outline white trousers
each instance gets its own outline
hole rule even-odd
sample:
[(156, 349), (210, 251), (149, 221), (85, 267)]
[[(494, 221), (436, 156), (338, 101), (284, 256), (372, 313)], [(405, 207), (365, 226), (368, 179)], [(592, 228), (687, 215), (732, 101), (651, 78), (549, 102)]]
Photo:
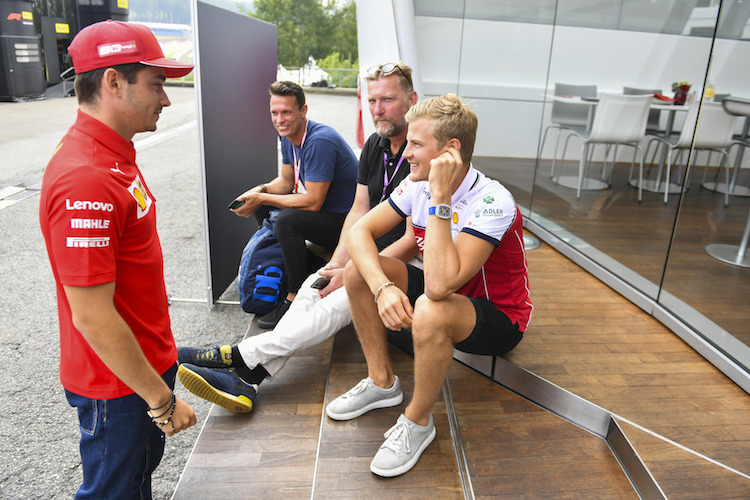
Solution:
[(352, 321), (346, 290), (343, 286), (321, 299), (317, 290), (310, 286), (320, 275), (314, 273), (305, 280), (288, 310), (274, 329), (248, 338), (238, 344), (238, 348), (244, 362), (249, 369), (261, 364), (272, 377), (282, 369), (288, 359), (295, 351), (313, 346), (329, 338)]

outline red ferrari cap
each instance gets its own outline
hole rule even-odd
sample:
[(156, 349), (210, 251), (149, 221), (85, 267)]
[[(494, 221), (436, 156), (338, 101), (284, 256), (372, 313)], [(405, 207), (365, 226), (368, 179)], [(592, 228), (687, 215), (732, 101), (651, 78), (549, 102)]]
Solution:
[(164, 68), (167, 78), (178, 78), (186, 75), (193, 70), (194, 65), (166, 58), (156, 38), (151, 30), (143, 24), (106, 20), (87, 26), (76, 35), (68, 48), (77, 74), (112, 66), (133, 63), (140, 63), (145, 65)]

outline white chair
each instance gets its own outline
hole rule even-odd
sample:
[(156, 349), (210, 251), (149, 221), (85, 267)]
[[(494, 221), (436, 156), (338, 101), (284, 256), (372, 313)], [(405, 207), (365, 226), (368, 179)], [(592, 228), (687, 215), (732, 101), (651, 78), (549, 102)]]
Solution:
[[(577, 188), (577, 199), (579, 199), (584, 180), (584, 173), (589, 155), (589, 147), (599, 144), (615, 145), (613, 157), (613, 166), (616, 159), (618, 145), (630, 146), (641, 152), (639, 177), (642, 181), (644, 149), (639, 144), (645, 137), (650, 105), (653, 98), (652, 95), (627, 95), (612, 93), (602, 93), (600, 97), (592, 127), (590, 131), (573, 131), (573, 135), (568, 138), (562, 155), (561, 164), (564, 160), (568, 140), (574, 136), (580, 137), (583, 141), (579, 166)], [(642, 199), (641, 181), (639, 183), (638, 201)], [(604, 157), (603, 178), (609, 147)]]
[[(660, 125), (661, 110), (655, 109), (649, 110), (649, 112), (646, 130), (647, 132), (655, 135), (658, 134), (664, 135), (665, 131)], [(628, 95), (647, 95), (662, 94), (662, 89), (648, 89), (623, 86), (623, 94)]]
[[(541, 158), (541, 156), (549, 129), (557, 129), (557, 135), (550, 174), (550, 178), (554, 176), (556, 158), (558, 153), (560, 137), (563, 131), (585, 131), (588, 123), (589, 109), (587, 106), (581, 106), (574, 104), (552, 101), (551, 120), (552, 124), (545, 128), (539, 151), (538, 157)], [(560, 96), (597, 97), (597, 85), (578, 85), (559, 83), (555, 83), (554, 95)]]
[[(739, 188), (734, 185), (734, 179), (730, 183), (730, 173), (731, 167), (728, 161), (731, 150), (734, 146), (738, 146), (740, 148), (737, 153), (738, 157), (737, 161), (741, 161), (743, 152), (745, 148), (750, 148), (750, 140), (737, 139), (733, 135), (733, 139), (729, 146), (726, 147), (726, 161), (724, 162), (725, 178), (724, 190), (725, 200), (725, 208), (729, 203), (729, 196), (732, 195), (747, 196), (748, 189), (743, 187)], [(706, 174), (704, 170), (704, 175), (703, 184), (706, 185), (705, 180)], [(744, 192), (739, 192), (740, 188)], [(716, 186), (717, 181), (716, 180), (714, 185)]]
[[(703, 101), (702, 106), (699, 100), (695, 100), (688, 109), (683, 128), (679, 136), (667, 137), (652, 134), (647, 149), (655, 141), (665, 145), (668, 149), (665, 171), (666, 175), (664, 183), (665, 188), (664, 195), (664, 203), (668, 203), (669, 187), (669, 181), (671, 174), (672, 153), (676, 150), (682, 151), (689, 150), (692, 146), (694, 152), (703, 150), (716, 152), (723, 156), (720, 168), (727, 162), (727, 153), (725, 149), (731, 144), (733, 132), (737, 118), (725, 112), (720, 102)], [(726, 195), (725, 203), (728, 203), (728, 195)]]

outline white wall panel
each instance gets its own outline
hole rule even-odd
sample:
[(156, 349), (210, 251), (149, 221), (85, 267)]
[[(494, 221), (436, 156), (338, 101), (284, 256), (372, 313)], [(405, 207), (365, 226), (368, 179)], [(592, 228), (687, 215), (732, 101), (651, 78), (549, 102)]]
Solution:
[[(554, 47), (550, 58), (553, 27), (548, 25), (417, 16), (415, 20), (417, 50), (425, 97), (454, 92), (471, 101), (480, 118), (480, 129), (475, 155), (534, 158), (537, 150), (540, 126), (539, 121), (549, 74), (549, 88), (553, 88), (555, 82), (578, 84), (596, 84), (600, 91), (621, 92), (624, 86), (662, 89), (669, 96), (673, 81), (690, 81), (699, 94), (704, 82), (706, 66), (712, 39), (640, 32), (559, 26), (554, 29)], [(711, 76), (717, 92), (750, 96), (745, 66), (737, 61), (750, 61), (750, 43), (718, 39), (714, 51)], [(543, 127), (549, 125), (550, 103), (546, 104)], [(569, 158), (577, 158), (579, 147), (572, 147)], [(545, 148), (545, 156), (551, 156), (551, 148)]]

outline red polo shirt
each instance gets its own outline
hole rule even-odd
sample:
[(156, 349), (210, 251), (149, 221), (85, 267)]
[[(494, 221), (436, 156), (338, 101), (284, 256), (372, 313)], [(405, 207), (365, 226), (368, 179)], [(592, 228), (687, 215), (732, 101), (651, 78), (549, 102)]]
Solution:
[(40, 223), (56, 283), (61, 346), (60, 378), (64, 387), (73, 393), (93, 399), (111, 399), (134, 393), (105, 366), (73, 324), (63, 285), (84, 287), (116, 282), (114, 301), (116, 309), (130, 327), (148, 360), (161, 375), (176, 362), (176, 348), (171, 330), (163, 272), (162, 252), (156, 228), (156, 213), (154, 200), (136, 164), (133, 144), (99, 121), (80, 111), (76, 121), (59, 144), (45, 171), (40, 200)]

